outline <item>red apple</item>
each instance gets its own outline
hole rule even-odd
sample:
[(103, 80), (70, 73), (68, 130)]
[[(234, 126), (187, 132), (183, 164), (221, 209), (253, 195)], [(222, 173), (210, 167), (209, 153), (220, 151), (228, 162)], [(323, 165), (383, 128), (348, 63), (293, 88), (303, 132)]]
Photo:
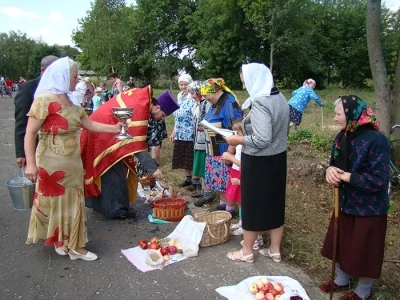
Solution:
[(159, 244), (157, 243), (149, 243), (148, 245), (148, 249), (152, 249), (156, 250), (159, 249)]
[(177, 248), (174, 246), (169, 246), (168, 249), (169, 254), (171, 255), (175, 255), (177, 252)]
[(264, 293), (260, 292), (257, 292), (255, 295), (255, 299), (258, 300), (260, 300), (264, 298)]
[(139, 245), (141, 249), (147, 249), (148, 244), (147, 241), (143, 240), (141, 240), (138, 242), (138, 246)]
[(253, 283), (253, 284), (257, 285), (258, 289), (261, 289), (264, 285), (261, 280), (258, 280)]
[(277, 290), (273, 288), (274, 289), (269, 289), (269, 293), (271, 293), (274, 297), (279, 294)]
[(283, 294), (284, 292), (283, 286), (279, 283), (275, 283), (273, 286), (274, 288), (278, 293), (279, 294)]
[(168, 248), (161, 248), (160, 251), (161, 255), (164, 256), (168, 254), (169, 253)]
[(269, 290), (268, 285), (264, 285), (261, 289), (261, 291), (265, 294), (269, 292)]
[(268, 300), (274, 300), (274, 296), (270, 293), (266, 293), (268, 294), (265, 294), (265, 298)]

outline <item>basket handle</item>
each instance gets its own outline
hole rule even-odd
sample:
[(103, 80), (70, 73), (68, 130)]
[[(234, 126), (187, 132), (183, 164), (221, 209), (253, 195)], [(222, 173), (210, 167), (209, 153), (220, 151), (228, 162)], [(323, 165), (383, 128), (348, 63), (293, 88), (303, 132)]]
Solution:
[(164, 188), (162, 192), (162, 198), (166, 198), (165, 192), (170, 189), (168, 188)]
[[(208, 224), (207, 227), (208, 232), (212, 238), (216, 239), (217, 240), (222, 240), (225, 238), (218, 238), (214, 236), (211, 232), (210, 227)], [(225, 237), (228, 231), (227, 226), (227, 225), (228, 224), (224, 223), (225, 231), (224, 235)]]

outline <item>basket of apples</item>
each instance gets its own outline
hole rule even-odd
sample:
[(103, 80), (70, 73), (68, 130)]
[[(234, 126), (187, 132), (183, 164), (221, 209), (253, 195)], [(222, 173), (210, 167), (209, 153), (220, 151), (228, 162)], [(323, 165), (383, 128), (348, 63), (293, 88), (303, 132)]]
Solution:
[(248, 289), (250, 293), (254, 295), (256, 300), (277, 300), (281, 299), (281, 295), (285, 293), (284, 288), (282, 284), (278, 282), (276, 283), (271, 283), (268, 278), (264, 277), (260, 279), (255, 281), (250, 285)]

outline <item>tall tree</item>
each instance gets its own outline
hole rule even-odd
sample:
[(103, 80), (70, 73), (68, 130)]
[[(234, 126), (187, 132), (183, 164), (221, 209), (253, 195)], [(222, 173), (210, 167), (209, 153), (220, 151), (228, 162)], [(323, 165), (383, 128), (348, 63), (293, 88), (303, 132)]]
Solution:
[(268, 54), (264, 50), (266, 46), (261, 41), (256, 35), (254, 28), (245, 22), (245, 16), (242, 8), (238, 6), (237, 1), (226, 1), (198, 0), (198, 9), (188, 17), (189, 31), (189, 37), (191, 45), (195, 50), (194, 57), (204, 79), (210, 77), (223, 77), (230, 87), (241, 88), (241, 83), (238, 75), (239, 69), (242, 63), (250, 61), (268, 62)]
[(40, 75), (40, 63), (42, 58), (48, 55), (54, 55), (60, 57), (60, 48), (58, 45), (54, 45), (50, 46), (48, 44), (44, 43), (39, 43), (33, 52), (30, 57), (29, 68), (28, 67), (27, 77), (31, 79), (36, 77)]
[(81, 47), (82, 53), (77, 58), (84, 68), (92, 69), (101, 74), (107, 74), (111, 71), (116, 72), (121, 69), (124, 63), (124, 51), (125, 35), (130, 33), (125, 31), (124, 24), (124, 20), (128, 19), (128, 15), (124, 14), (126, 5), (125, 0), (95, 0), (91, 5), (91, 9), (83, 19), (79, 20), (80, 28), (73, 31), (72, 37), (77, 46)]
[(400, 106), (400, 67), (399, 50), (397, 50), (397, 63), (395, 80), (393, 84), (393, 88), (392, 92), (388, 79), (388, 75), (384, 57), (381, 39), (381, 0), (368, 0), (367, 3), (366, 27), (368, 47), (369, 58), (373, 81), (374, 81), (376, 108), (377, 117), (381, 124), (381, 130), (388, 135), (391, 124), (396, 124), (400, 123), (400, 117), (398, 113)]
[(19, 78), (20, 76), (29, 78), (29, 74), (27, 66), (29, 66), (30, 58), (36, 47), (36, 42), (28, 37), (25, 33), (11, 31), (8, 33), (0, 33), (0, 72), (2, 75), (15, 80)]

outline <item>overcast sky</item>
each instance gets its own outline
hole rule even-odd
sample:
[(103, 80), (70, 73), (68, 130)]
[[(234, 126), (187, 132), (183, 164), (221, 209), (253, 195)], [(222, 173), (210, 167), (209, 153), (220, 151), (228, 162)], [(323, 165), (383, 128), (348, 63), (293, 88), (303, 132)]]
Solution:
[[(0, 0), (0, 32), (19, 31), (25, 33), (31, 38), (42, 38), (43, 41), (50, 45), (54, 44), (74, 46), (71, 37), (72, 31), (78, 27), (78, 22), (77, 20), (85, 16), (87, 11), (90, 10), (90, 0), (70, 0), (66, 1), (42, 0), (14, 0), (10, 1), (4, 0)], [(397, 9), (400, 5), (400, 0), (386, 0), (385, 2), (387, 7)], [(134, 0), (127, 0), (126, 3), (130, 4), (134, 3)]]

